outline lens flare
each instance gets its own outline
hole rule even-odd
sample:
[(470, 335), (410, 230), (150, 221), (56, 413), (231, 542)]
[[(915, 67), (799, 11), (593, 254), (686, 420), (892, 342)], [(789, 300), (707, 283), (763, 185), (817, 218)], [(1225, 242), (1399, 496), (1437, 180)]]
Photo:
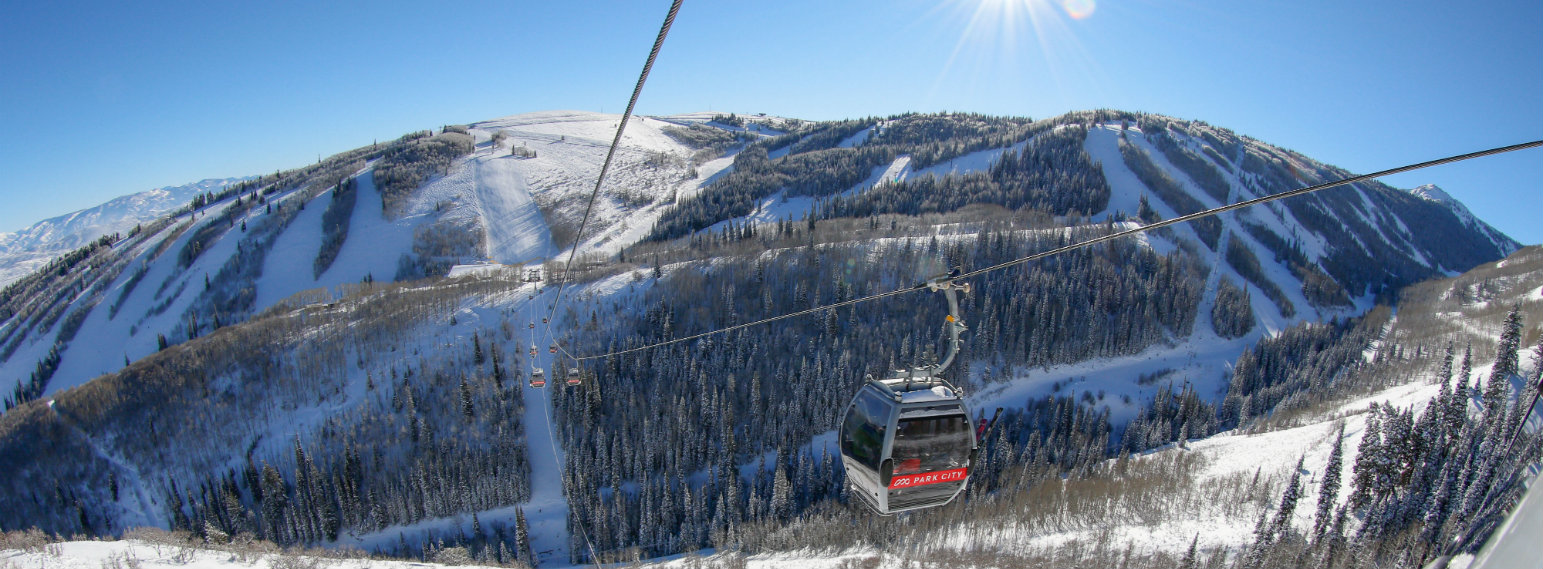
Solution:
[[(1062, 84), (1068, 78), (1096, 82), (1104, 81), (1097, 64), (1081, 45), (1073, 24), (1093, 16), (1096, 0), (946, 0), (937, 5), (933, 15), (948, 11), (941, 20), (960, 28), (960, 35), (927, 95), (930, 100), (945, 88), (966, 95), (976, 90), (1001, 88), (1005, 82), (1032, 82), (1034, 96), (1042, 98), (1066, 92)], [(1022, 60), (1025, 56), (1043, 58), (1042, 65)]]
[(1078, 20), (1085, 19), (1091, 16), (1094, 12), (1096, 8), (1095, 0), (1062, 0), (1061, 4), (1063, 8), (1071, 18)]

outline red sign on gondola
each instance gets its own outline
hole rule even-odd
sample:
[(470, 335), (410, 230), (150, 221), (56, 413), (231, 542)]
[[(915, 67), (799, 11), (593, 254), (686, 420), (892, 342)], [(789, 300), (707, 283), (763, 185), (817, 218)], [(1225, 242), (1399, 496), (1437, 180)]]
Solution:
[(890, 489), (914, 487), (946, 482), (963, 481), (967, 475), (967, 468), (950, 470), (924, 473), (894, 477), (889, 485)]

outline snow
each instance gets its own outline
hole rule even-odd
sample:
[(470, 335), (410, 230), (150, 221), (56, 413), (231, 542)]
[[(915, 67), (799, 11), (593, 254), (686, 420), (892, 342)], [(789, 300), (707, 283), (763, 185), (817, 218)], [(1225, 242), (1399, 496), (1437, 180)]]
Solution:
[[(787, 197), (785, 189), (761, 201), (751, 214), (718, 222), (699, 231), (698, 234), (711, 234), (722, 231), (731, 224), (737, 225), (774, 223), (779, 221), (801, 219), (815, 207), (817, 200), (808, 196)], [(837, 194), (833, 197), (848, 197), (882, 184), (907, 180), (911, 158), (907, 156), (900, 156), (887, 165), (875, 167), (868, 178)]]
[[(323, 567), (329, 569), (443, 569), (451, 566), (437, 563), (406, 560), (348, 559), (336, 556), (316, 557), (292, 553), (262, 552), (252, 549), (243, 552), (238, 546), (223, 549), (196, 548), (182, 544), (156, 543), (130, 539), (118, 541), (73, 541), (54, 544), (35, 551), (0, 550), (0, 565), (31, 569), (230, 569), (279, 569), (283, 567)], [(861, 561), (882, 556), (882, 552), (865, 548), (836, 555), (821, 555), (811, 552), (792, 552), (756, 555), (745, 558), (748, 569), (836, 569), (861, 565)], [(707, 549), (705, 559), (699, 554), (675, 556), (647, 566), (674, 569), (700, 566), (701, 561), (718, 562), (734, 553), (718, 555)], [(572, 566), (563, 559), (542, 560), (540, 567), (548, 568)], [(453, 566), (475, 569), (482, 566), (473, 564)]]
[(391, 221), (384, 219), (382, 198), (373, 182), (373, 170), (367, 170), (357, 175), (357, 200), (350, 222), (349, 234), (332, 265), (317, 280), (317, 285), (330, 287), (338, 284), (359, 282), (368, 278), (381, 281), (391, 281), (395, 276), (399, 256), (402, 252), (411, 250), (415, 225), (427, 220), (406, 219)]
[[(439, 188), (424, 188), (418, 208), (436, 207), (440, 202), (453, 201), (452, 209), (471, 209), (470, 213), (449, 212), (448, 217), (476, 218), (489, 232), (488, 254), (496, 261), (514, 263), (550, 258), (567, 251), (553, 245), (540, 209), (560, 205), (576, 228), (621, 116), (573, 111), (554, 111), (517, 115), (474, 124), (471, 132), (479, 140), (488, 140), (496, 130), (505, 132), (508, 148), (523, 147), (536, 151), (537, 157), (523, 160), (487, 146), (457, 165), (472, 163), (473, 174), (450, 174), (468, 178), (466, 182), (443, 182)], [(673, 192), (677, 200), (693, 195), (732, 164), (732, 153), (696, 167), (697, 176), (690, 178), (688, 161), (693, 152), (664, 133), (663, 129), (693, 119), (689, 115), (661, 119), (634, 116), (628, 124), (585, 231), (579, 253), (612, 254), (645, 237), (663, 211), (674, 206), (667, 199)], [(654, 166), (648, 161), (659, 156), (674, 156), (677, 162)]]
[(489, 258), (506, 264), (551, 256), (557, 249), (550, 239), (550, 231), (530, 193), (529, 187), (515, 166), (519, 159), (509, 156), (496, 158), (482, 156), (473, 158), (476, 172), (476, 191), (482, 223), (487, 233), (487, 254)]
[[(306, 208), (298, 213), (283, 233), (278, 236), (264, 260), (263, 277), (257, 288), (256, 307), (267, 307), (298, 292), (318, 287), (311, 268), (319, 250), (323, 236), (322, 219), (330, 194), (325, 193), (308, 203)], [(356, 202), (356, 209), (363, 209), (364, 204)], [(365, 196), (360, 196), (360, 202), (366, 201)], [(351, 225), (350, 233), (354, 233)]]
[(837, 148), (852, 148), (865, 143), (870, 137), (876, 127), (870, 126), (850, 136), (838, 143)]
[[(1101, 163), (1103, 172), (1111, 190), (1110, 198), (1106, 209), (1094, 215), (1094, 219), (1105, 219), (1116, 212), (1122, 212), (1133, 217), (1139, 209), (1140, 196), (1149, 192), (1145, 186), (1124, 163), (1118, 147), (1119, 133), (1118, 127), (1101, 125), (1089, 130), (1083, 147), (1094, 163)], [(1159, 200), (1149, 200), (1151, 206), (1158, 211), (1166, 220), (1176, 216), (1174, 211)]]
[(941, 401), (954, 401), (957, 397), (953, 390), (944, 386), (936, 386), (929, 389), (903, 392), (901, 396), (902, 403), (917, 403)]
[(1031, 142), (1026, 140), (1008, 147), (982, 150), (939, 163), (911, 173), (909, 177), (931, 176), (940, 178), (950, 175), (961, 175), (976, 172), (987, 171), (998, 161), (1003, 154), (1009, 151), (1020, 153)]
[(322, 218), (331, 199), (331, 192), (325, 192), (312, 199), (278, 238), (265, 258), (262, 276), (257, 284), (256, 310), (260, 311), (298, 292), (371, 279), (390, 282), (396, 274), (399, 255), (412, 249), (414, 228), (427, 219), (411, 216), (393, 221), (384, 219), (381, 197), (373, 182), (373, 171), (367, 169), (356, 174), (356, 203), (351, 216), (348, 235), (330, 267), (318, 277), (314, 276), (314, 263), (324, 237)]
[[(1175, 390), (1188, 381), (1205, 400), (1216, 400), (1225, 389), (1230, 379), (1232, 365), (1241, 351), (1259, 340), (1262, 332), (1257, 330), (1238, 339), (1224, 340), (1211, 335), (1198, 334), (1187, 341), (1172, 346), (1154, 345), (1134, 355), (1089, 360), (1037, 370), (1013, 369), (1009, 381), (987, 384), (966, 398), (972, 408), (981, 413), (996, 407), (1019, 408), (1027, 401), (1055, 394), (1080, 396), (1085, 391), (1099, 399), (1096, 405), (1109, 408), (1111, 424), (1118, 425), (1129, 422), (1164, 383), (1172, 383)], [(1156, 375), (1165, 371), (1170, 372), (1148, 385), (1139, 385), (1136, 378)]]
[(452, 266), (447, 274), (447, 278), (457, 278), (465, 276), (496, 276), (509, 270), (515, 269), (499, 263), (487, 262), (473, 264), (457, 265)]
[(74, 541), (58, 543), (35, 552), (16, 550), (0, 550), (0, 565), (41, 569), (213, 569), (303, 567), (327, 567), (331, 569), (417, 569), (446, 566), (408, 561), (391, 561), (371, 559), (348, 559), (304, 557), (309, 563), (295, 563), (293, 558), (283, 558), (294, 554), (265, 553), (252, 549), (243, 552), (234, 546), (228, 551), (198, 548), (180, 543), (159, 543), (134, 540), (115, 541)]

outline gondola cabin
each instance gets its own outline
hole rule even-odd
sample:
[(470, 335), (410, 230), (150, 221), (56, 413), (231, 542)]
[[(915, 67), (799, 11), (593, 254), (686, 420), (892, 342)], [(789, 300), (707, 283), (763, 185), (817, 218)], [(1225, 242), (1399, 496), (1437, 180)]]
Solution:
[(901, 378), (881, 380), (868, 380), (848, 406), (840, 424), (840, 450), (850, 492), (882, 515), (948, 504), (965, 489), (972, 469), (977, 447), (976, 434), (959, 390), (944, 380), (934, 377)]
[(535, 388), (542, 388), (546, 386), (545, 374), (543, 370), (539, 368), (534, 368), (531, 373), (529, 383), (530, 387)]
[(582, 385), (582, 380), (579, 368), (573, 367), (568, 370), (566, 382), (567, 386), (577, 386)]

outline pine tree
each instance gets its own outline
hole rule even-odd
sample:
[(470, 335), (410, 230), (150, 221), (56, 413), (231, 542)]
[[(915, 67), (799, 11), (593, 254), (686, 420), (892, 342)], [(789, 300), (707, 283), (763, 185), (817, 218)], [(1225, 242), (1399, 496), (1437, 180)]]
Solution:
[(1470, 398), (1469, 385), (1471, 374), (1471, 343), (1465, 350), (1460, 371), (1457, 376), (1458, 382), (1453, 391), (1449, 406), (1445, 412), (1447, 420), (1447, 434), (1449, 440), (1456, 441), (1460, 435), (1463, 427), (1467, 420), (1468, 405)]
[(492, 377), (497, 388), (502, 390), (505, 376), (501, 365), (500, 350), (495, 347), (491, 350), (492, 372)]
[(1389, 409), (1388, 416), (1384, 424), (1383, 447), (1379, 464), (1377, 489), (1380, 495), (1391, 496), (1395, 488), (1405, 485), (1409, 480), (1413, 468), (1416, 464), (1416, 444), (1413, 431), (1412, 412), (1407, 410)]
[(1295, 467), (1284, 491), (1275, 516), (1268, 530), (1271, 539), (1278, 538), (1290, 529), (1291, 518), (1301, 493), (1301, 487), (1300, 476), (1305, 458), (1304, 454), (1299, 460)]
[(1452, 378), (1453, 370), (1453, 362), (1455, 354), (1453, 345), (1449, 342), (1446, 347), (1438, 373), (1440, 379), (1443, 386), (1449, 386)]
[(1179, 569), (1196, 569), (1196, 560), (1198, 540), (1198, 532), (1193, 539), (1189, 547), (1179, 563)]
[(522, 508), (516, 506), (516, 545), (519, 561), (534, 567), (537, 562), (532, 554), (533, 549), (529, 539), (529, 534), (527, 522)]
[(1433, 545), (1440, 543), (1442, 532), (1450, 510), (1451, 499), (1457, 479), (1456, 461), (1446, 460), (1435, 482), (1436, 486), (1427, 505), (1422, 519), (1424, 527), (1420, 536), (1425, 543)]
[(473, 404), (471, 392), (465, 376), (462, 376), (459, 386), (459, 391), (462, 407), (463, 416), (468, 420), (474, 419), (475, 415), (475, 410)]
[(1492, 383), (1496, 377), (1505, 378), (1519, 373), (1519, 355), (1522, 327), (1520, 303), (1513, 306), (1512, 310), (1508, 313), (1502, 326), (1502, 332), (1497, 349), (1497, 355), (1492, 371)]
[(1352, 507), (1360, 508), (1375, 499), (1374, 492), (1376, 485), (1379, 462), (1381, 458), (1381, 447), (1380, 408), (1374, 401), (1366, 413), (1365, 428), (1357, 452), (1357, 457), (1352, 468), (1353, 478), (1353, 491), (1350, 498)]
[(1342, 425), (1338, 432), (1327, 464), (1324, 469), (1323, 478), (1319, 490), (1319, 497), (1315, 514), (1313, 532), (1313, 541), (1320, 541), (1329, 527), (1330, 517), (1336, 504), (1339, 489), (1343, 458), (1344, 427)]
[(1347, 512), (1347, 507), (1343, 505), (1336, 509), (1333, 521), (1328, 532), (1320, 542), (1319, 549), (1321, 553), (1317, 567), (1335, 567), (1335, 560), (1345, 541), (1345, 528)]
[[(773, 488), (770, 503), (770, 514), (780, 520), (787, 520), (791, 514), (791, 497), (792, 489), (782, 460), (777, 460), (776, 469), (773, 475)], [(786, 451), (779, 450), (779, 457)]]
[(288, 496), (283, 478), (276, 468), (270, 465), (264, 464), (261, 478), (263, 521), (262, 529), (264, 538), (277, 543), (290, 543), (289, 529), (285, 527), (284, 521), (288, 512)]

